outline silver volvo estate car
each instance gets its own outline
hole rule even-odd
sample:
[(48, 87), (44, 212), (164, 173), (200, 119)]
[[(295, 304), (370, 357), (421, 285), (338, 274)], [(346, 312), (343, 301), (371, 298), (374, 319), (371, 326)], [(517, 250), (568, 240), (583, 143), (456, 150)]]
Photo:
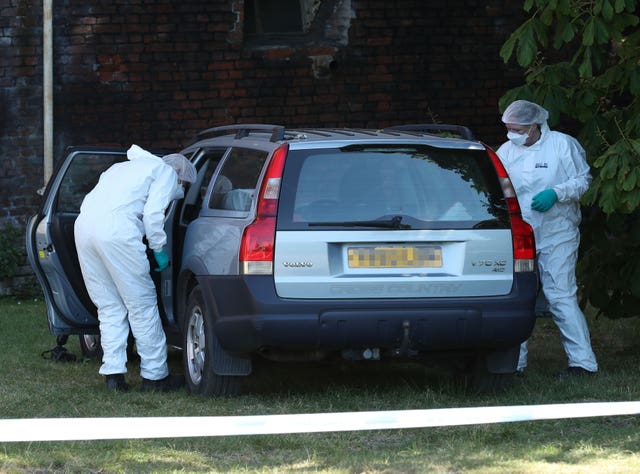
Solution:
[[(169, 343), (182, 349), (187, 386), (192, 393), (211, 395), (236, 395), (258, 356), (279, 361), (315, 360), (337, 356), (350, 360), (410, 360), (427, 363), (447, 359), (463, 361), (478, 389), (500, 389), (507, 386), (516, 368), (519, 344), (528, 338), (534, 326), (538, 278), (534, 266), (535, 244), (531, 227), (522, 220), (517, 198), (506, 173), (495, 153), (463, 127), (440, 125), (412, 125), (382, 129), (292, 129), (270, 124), (241, 124), (214, 128), (201, 133), (193, 143), (181, 151), (198, 169), (198, 179), (186, 190), (184, 198), (171, 204), (166, 214), (167, 249), (171, 249), (171, 265), (161, 273), (152, 272), (157, 285), (161, 313)], [(84, 195), (95, 185), (101, 172), (114, 163), (126, 159), (126, 150), (75, 148), (59, 164), (44, 193), (41, 209), (29, 222), (26, 251), (45, 294), (50, 331), (57, 336), (78, 334), (86, 356), (100, 351), (97, 313), (84, 287), (74, 246), (73, 227)]]

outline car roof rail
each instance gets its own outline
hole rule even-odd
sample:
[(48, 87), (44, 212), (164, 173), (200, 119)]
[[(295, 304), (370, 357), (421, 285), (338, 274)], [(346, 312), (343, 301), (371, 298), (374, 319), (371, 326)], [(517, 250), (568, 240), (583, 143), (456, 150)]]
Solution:
[(232, 125), (221, 126), (210, 128), (200, 132), (196, 135), (196, 139), (200, 140), (206, 137), (235, 133), (235, 138), (240, 139), (248, 136), (252, 133), (266, 132), (271, 133), (270, 141), (273, 142), (279, 141), (284, 139), (285, 127), (280, 125), (264, 124), (236, 124)]
[(390, 130), (414, 132), (431, 133), (431, 134), (439, 132), (453, 132), (467, 140), (475, 140), (475, 137), (469, 128), (459, 125), (437, 124), (408, 124), (406, 125), (402, 125), (387, 127), (383, 130), (387, 131)]

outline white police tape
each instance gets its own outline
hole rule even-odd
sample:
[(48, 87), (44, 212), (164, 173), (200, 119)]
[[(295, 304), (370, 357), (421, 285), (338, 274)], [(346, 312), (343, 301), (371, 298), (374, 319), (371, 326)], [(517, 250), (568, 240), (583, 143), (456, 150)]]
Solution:
[(640, 402), (604, 402), (600, 403), (584, 403), (435, 409), (275, 415), (243, 416), (90, 418), (0, 419), (0, 442), (14, 442), (121, 439), (201, 437), (325, 432), (419, 428), (558, 419), (581, 418), (603, 416), (636, 415), (640, 413)]

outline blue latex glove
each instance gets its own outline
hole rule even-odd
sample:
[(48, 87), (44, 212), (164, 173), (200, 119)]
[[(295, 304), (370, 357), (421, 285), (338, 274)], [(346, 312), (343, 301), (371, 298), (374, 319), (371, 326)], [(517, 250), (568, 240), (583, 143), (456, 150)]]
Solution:
[(534, 210), (540, 212), (546, 212), (554, 205), (558, 198), (556, 192), (552, 189), (547, 189), (540, 192), (533, 197), (531, 207)]
[(167, 268), (169, 264), (169, 258), (165, 252), (164, 253), (164, 249), (159, 251), (154, 251), (154, 256), (158, 266), (155, 270), (156, 272), (160, 272)]

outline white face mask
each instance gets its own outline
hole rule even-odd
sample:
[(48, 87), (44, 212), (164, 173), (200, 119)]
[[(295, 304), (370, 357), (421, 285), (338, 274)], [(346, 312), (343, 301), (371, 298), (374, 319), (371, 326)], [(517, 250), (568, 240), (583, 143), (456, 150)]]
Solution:
[(508, 139), (515, 145), (519, 146), (523, 146), (528, 139), (529, 138), (529, 134), (528, 133), (524, 134), (520, 134), (515, 132), (509, 131), (507, 134)]

